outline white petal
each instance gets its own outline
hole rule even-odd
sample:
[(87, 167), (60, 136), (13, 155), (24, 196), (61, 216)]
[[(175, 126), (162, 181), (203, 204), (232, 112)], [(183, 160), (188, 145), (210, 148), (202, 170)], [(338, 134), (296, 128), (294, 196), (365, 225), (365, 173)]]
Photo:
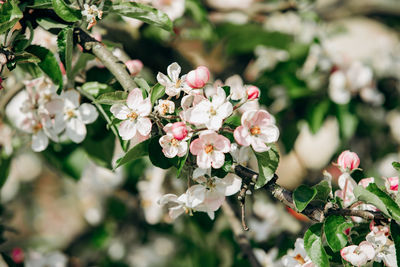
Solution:
[(227, 102), (218, 107), (216, 111), (219, 117), (226, 118), (232, 114), (233, 108), (232, 104), (229, 102)]
[(67, 90), (69, 91), (64, 91), (62, 97), (66, 100), (65, 104), (69, 106), (71, 108), (78, 108), (79, 106), (79, 101), (80, 97), (79, 93), (75, 90)]
[(110, 110), (113, 115), (117, 118), (121, 120), (123, 120), (127, 119), (127, 115), (131, 113), (131, 111), (126, 105), (122, 104), (115, 104), (111, 106)]
[(179, 205), (178, 206), (170, 208), (169, 211), (169, 216), (174, 220), (182, 214), (183, 214), (185, 210), (184, 210), (183, 206)]
[(206, 126), (209, 130), (213, 130), (217, 131), (221, 128), (223, 120), (221, 117), (217, 116), (213, 116), (206, 122)]
[(178, 197), (176, 195), (172, 194), (167, 194), (165, 195), (164, 195), (156, 202), (160, 205), (164, 205), (170, 202), (178, 203), (177, 201)]
[(224, 153), (217, 151), (213, 151), (211, 154), (212, 167), (216, 169), (221, 168), (224, 163), (225, 159), (225, 157)]
[(145, 136), (149, 134), (151, 130), (152, 126), (151, 120), (148, 118), (143, 118), (141, 117), (137, 119), (137, 126), (136, 124), (137, 129), (141, 135)]
[(272, 143), (277, 141), (279, 137), (279, 129), (274, 125), (269, 125), (266, 127), (261, 128), (261, 133), (258, 137), (262, 142), (267, 143)]
[(48, 138), (43, 131), (40, 131), (33, 135), (32, 136), (32, 143), (31, 147), (33, 151), (38, 152), (45, 150), (47, 147), (49, 142)]
[(149, 98), (145, 98), (136, 108), (137, 112), (140, 116), (148, 116), (150, 114), (152, 107), (151, 103)]
[(229, 196), (235, 194), (240, 190), (242, 182), (242, 179), (234, 174), (230, 173), (223, 179), (223, 182), (225, 185), (226, 186), (225, 191), (225, 196)]
[(159, 83), (164, 86), (168, 86), (171, 82), (169, 78), (164, 74), (160, 72), (157, 75), (157, 79), (158, 83)]
[(78, 143), (82, 142), (84, 139), (86, 135), (86, 128), (84, 123), (78, 119), (74, 118), (72, 118), (68, 120), (66, 124), (66, 134), (73, 142)]
[(92, 123), (93, 122), (97, 119), (98, 115), (98, 113), (96, 109), (93, 105), (87, 103), (83, 103), (79, 108), (79, 111), (81, 115), (82, 122), (86, 124)]
[(178, 81), (180, 72), (181, 72), (181, 67), (175, 62), (168, 66), (167, 71), (168, 75), (171, 79), (174, 82)]
[(135, 109), (140, 105), (143, 100), (143, 98), (142, 91), (138, 88), (134, 88), (129, 94), (127, 100), (127, 106), (131, 109)]
[(118, 128), (119, 134), (123, 140), (129, 140), (133, 138), (136, 134), (137, 130), (136, 125), (136, 121), (126, 120), (122, 122), (121, 122)]

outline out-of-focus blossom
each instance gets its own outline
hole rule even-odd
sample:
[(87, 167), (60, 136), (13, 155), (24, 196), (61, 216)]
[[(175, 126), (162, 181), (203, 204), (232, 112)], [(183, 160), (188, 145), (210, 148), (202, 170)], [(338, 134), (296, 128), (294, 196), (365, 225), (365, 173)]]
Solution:
[(143, 64), (141, 60), (135, 59), (137, 60), (129, 60), (125, 62), (125, 66), (126, 65), (131, 76), (135, 76), (139, 74), (141, 71), (143, 67)]
[(282, 267), (284, 266), (281, 260), (276, 258), (279, 256), (278, 255), (278, 249), (276, 248), (272, 248), (267, 254), (263, 249), (255, 248), (254, 251), (254, 253), (257, 259), (261, 265), (263, 267)]
[(24, 259), (24, 252), (21, 248), (17, 247), (13, 249), (11, 253), (11, 257), (15, 263), (20, 264), (18, 263), (23, 263)]
[(30, 251), (25, 259), (25, 266), (28, 267), (46, 267), (50, 266), (55, 267), (66, 267), (68, 262), (68, 258), (65, 255), (58, 251), (51, 252), (44, 254), (37, 252)]
[(152, 106), (149, 98), (143, 99), (142, 91), (138, 88), (134, 88), (129, 94), (127, 99), (126, 104), (115, 104), (109, 109), (117, 119), (123, 120), (120, 124), (118, 128), (120, 136), (125, 140), (131, 139), (138, 134), (142, 136), (146, 136), (150, 134), (151, 129), (152, 125), (151, 120), (147, 116), (151, 113)]
[(178, 63), (174, 62), (168, 66), (167, 71), (168, 76), (160, 72), (157, 75), (157, 80), (161, 85), (165, 86), (165, 93), (170, 96), (174, 96), (178, 95), (181, 91), (187, 92), (188, 94), (191, 89), (188, 85), (186, 81), (186, 75), (183, 75), (183, 76), (179, 78), (179, 76), (181, 72), (181, 68)]
[(386, 190), (390, 193), (397, 194), (398, 192), (399, 181), (399, 177), (387, 177), (389, 178), (385, 178), (385, 184)]
[(311, 260), (308, 256), (305, 250), (304, 245), (304, 240), (300, 238), (296, 238), (295, 246), (294, 250), (290, 250), (287, 255), (285, 255), (282, 259), (283, 265), (287, 267), (315, 267)]
[(364, 241), (359, 244), (359, 246), (355, 245), (348, 246), (344, 248), (340, 251), (342, 258), (349, 262), (353, 265), (358, 266), (363, 266), (369, 261), (373, 259), (375, 255), (375, 251), (374, 248), (371, 243), (367, 242), (368, 241)]
[(195, 89), (201, 88), (205, 86), (208, 81), (209, 81), (210, 75), (208, 68), (204, 66), (200, 66), (193, 70), (191, 71), (187, 74), (186, 81), (189, 86)]
[(152, 4), (155, 8), (159, 9), (167, 14), (171, 20), (174, 20), (181, 17), (184, 13), (185, 9), (185, 0), (152, 0)]
[(12, 146), (13, 133), (12, 129), (6, 124), (0, 121), (0, 154), (5, 153), (3, 154), (10, 155), (13, 151), (13, 144)]
[(36, 27), (38, 28), (35, 28), (33, 36), (32, 44), (39, 45), (45, 47), (53, 52), (56, 52), (57, 50), (57, 36), (52, 34), (48, 31), (40, 27)]
[(241, 10), (241, 9), (245, 10), (250, 7), (250, 5), (255, 1), (253, 0), (207, 0), (207, 4), (212, 7), (217, 9), (224, 10), (238, 9)]
[(267, 111), (261, 110), (249, 110), (243, 114), (241, 119), (242, 125), (236, 128), (234, 132), (234, 137), (237, 143), (243, 146), (249, 146), (251, 145), (254, 150), (258, 152), (263, 152), (269, 150), (268, 143), (273, 143), (277, 141), (279, 136), (279, 130), (273, 123), (270, 115)]

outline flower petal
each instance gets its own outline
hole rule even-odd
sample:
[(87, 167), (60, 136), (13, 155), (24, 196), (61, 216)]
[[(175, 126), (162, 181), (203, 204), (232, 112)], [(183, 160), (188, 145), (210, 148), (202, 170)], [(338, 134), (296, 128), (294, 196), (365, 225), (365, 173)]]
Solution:
[(240, 126), (235, 129), (234, 134), (235, 141), (239, 144), (243, 146), (249, 146), (251, 143), (251, 139), (252, 139), (248, 130), (248, 129), (243, 126)]
[(222, 167), (224, 163), (225, 159), (225, 157), (224, 153), (217, 151), (213, 151), (211, 154), (211, 163), (213, 168), (217, 169)]
[(141, 117), (137, 119), (137, 125), (136, 123), (137, 130), (138, 130), (140, 134), (144, 136), (149, 134), (151, 132), (152, 124), (150, 119), (148, 118), (141, 118)]
[(122, 139), (125, 140), (129, 140), (133, 138), (136, 134), (137, 130), (136, 125), (136, 121), (126, 120), (122, 122), (121, 122), (118, 128), (119, 133)]
[(79, 111), (81, 115), (82, 122), (86, 124), (92, 123), (93, 122), (97, 119), (98, 115), (98, 113), (96, 109), (93, 105), (87, 103), (83, 103), (79, 108)]
[(178, 81), (180, 72), (181, 72), (181, 68), (178, 63), (174, 62), (168, 66), (167, 71), (168, 75), (175, 84)]
[(40, 131), (33, 135), (32, 136), (32, 143), (31, 147), (33, 151), (38, 152), (45, 150), (47, 147), (49, 142), (48, 138), (43, 131)]
[(113, 115), (117, 118), (121, 120), (123, 120), (127, 119), (127, 115), (131, 113), (131, 111), (126, 105), (122, 104), (115, 104), (111, 106), (110, 110)]
[(86, 128), (84, 123), (80, 120), (75, 118), (72, 118), (68, 120), (66, 124), (66, 134), (73, 142), (78, 143), (82, 142), (84, 139), (86, 135)]
[(143, 98), (142, 91), (138, 88), (134, 88), (129, 94), (127, 100), (127, 106), (132, 109), (135, 109), (135, 111), (143, 100)]

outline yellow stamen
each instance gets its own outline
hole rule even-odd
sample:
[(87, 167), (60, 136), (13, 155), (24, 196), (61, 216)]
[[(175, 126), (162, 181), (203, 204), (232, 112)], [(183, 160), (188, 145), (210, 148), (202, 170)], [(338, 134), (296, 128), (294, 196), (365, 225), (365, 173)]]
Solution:
[(298, 254), (294, 257), (293, 257), (296, 261), (303, 265), (304, 263), (305, 265), (305, 261), (303, 257), (299, 254)]
[(138, 114), (134, 112), (132, 112), (126, 116), (128, 117), (128, 118), (132, 120), (135, 120), (138, 116)]
[(207, 154), (212, 152), (214, 150), (213, 145), (209, 144), (210, 145), (206, 145), (205, 150), (205, 151)]
[(261, 132), (260, 127), (256, 126), (253, 126), (250, 130), (251, 135), (259, 135)]

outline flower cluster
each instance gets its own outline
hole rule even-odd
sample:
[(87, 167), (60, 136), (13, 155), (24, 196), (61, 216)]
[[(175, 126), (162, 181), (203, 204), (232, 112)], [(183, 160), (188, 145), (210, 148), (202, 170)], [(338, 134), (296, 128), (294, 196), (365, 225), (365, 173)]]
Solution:
[[(210, 73), (207, 67), (201, 66), (181, 77), (181, 68), (177, 63), (173, 63), (167, 67), (167, 75), (158, 72), (157, 80), (165, 89), (165, 95), (152, 106), (150, 96), (144, 97), (145, 93), (139, 88), (134, 89), (129, 93), (126, 103), (115, 103), (110, 110), (115, 117), (121, 121), (118, 127), (119, 134), (125, 141), (133, 138), (146, 139), (150, 137), (151, 133), (163, 132), (159, 139), (159, 143), (166, 158), (184, 157), (189, 155), (194, 158), (198, 168), (194, 173), (198, 173), (193, 179), (197, 184), (189, 187), (187, 191), (179, 197), (171, 194), (166, 195), (160, 201), (161, 205), (170, 202), (175, 203), (174, 207), (170, 209), (171, 217), (175, 217), (183, 212), (201, 211), (206, 212), (213, 218), (214, 211), (218, 209), (227, 195), (235, 194), (240, 188), (241, 183), (239, 178), (226, 177), (222, 179), (211, 175), (211, 169), (220, 169), (225, 163), (227, 153), (236, 154), (230, 147), (252, 147), (255, 152), (264, 152), (270, 150), (270, 144), (276, 142), (279, 136), (279, 130), (275, 125), (273, 117), (265, 110), (250, 108), (241, 114), (238, 109), (244, 104), (255, 101), (259, 98), (260, 91), (257, 87), (244, 85), (238, 86), (221, 86), (209, 84)], [(234, 115), (241, 125), (235, 125), (225, 122)]]
[(95, 121), (98, 117), (98, 113), (94, 106), (88, 103), (80, 104), (80, 94), (74, 90), (64, 91), (60, 96), (56, 92), (56, 86), (47, 78), (41, 77), (25, 83), (27, 95), (26, 99), (22, 103), (20, 109), (23, 115), (22, 123), (18, 126), (24, 131), (32, 135), (32, 144), (31, 146), (34, 151), (43, 151), (48, 145), (50, 139), (56, 142), (60, 141), (60, 136), (64, 135), (71, 139), (74, 143), (79, 143), (83, 141), (86, 135), (86, 125)]
[(97, 21), (96, 16), (99, 20), (102, 19), (103, 11), (99, 10), (97, 6), (96, 5), (92, 5), (84, 4), (84, 10), (80, 13), (82, 13), (82, 16), (86, 17), (87, 23), (88, 21), (88, 26), (87, 28), (88, 30), (92, 28), (93, 26), (97, 24)]

